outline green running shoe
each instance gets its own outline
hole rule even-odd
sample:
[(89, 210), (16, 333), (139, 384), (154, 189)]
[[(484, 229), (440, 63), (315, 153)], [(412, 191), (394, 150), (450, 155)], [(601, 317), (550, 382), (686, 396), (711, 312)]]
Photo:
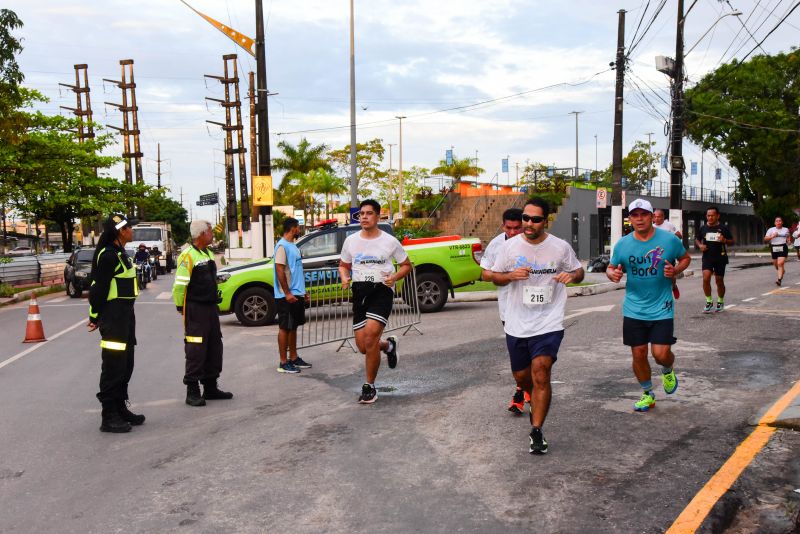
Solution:
[(663, 384), (664, 389), (667, 394), (671, 394), (675, 392), (678, 386), (678, 380), (675, 374), (673, 369), (670, 373), (666, 374), (662, 374), (662, 378)]
[(641, 399), (634, 404), (634, 410), (640, 412), (646, 412), (651, 408), (655, 406), (655, 398), (653, 394), (643, 393)]

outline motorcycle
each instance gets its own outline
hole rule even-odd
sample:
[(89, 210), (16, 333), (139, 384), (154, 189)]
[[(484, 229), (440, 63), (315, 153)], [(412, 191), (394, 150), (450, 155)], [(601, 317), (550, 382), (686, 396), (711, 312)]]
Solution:
[(150, 267), (147, 262), (141, 261), (136, 262), (136, 271), (137, 281), (139, 288), (144, 289), (148, 286), (147, 285), (151, 280), (151, 271)]
[(153, 281), (157, 280), (158, 272), (158, 265), (157, 258), (151, 254), (148, 259), (148, 265), (151, 275)]

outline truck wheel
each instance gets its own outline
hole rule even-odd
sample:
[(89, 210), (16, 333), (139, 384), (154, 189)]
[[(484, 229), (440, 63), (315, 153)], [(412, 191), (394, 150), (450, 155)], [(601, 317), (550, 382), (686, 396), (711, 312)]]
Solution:
[(420, 312), (425, 313), (431, 313), (440, 311), (446, 304), (448, 297), (448, 285), (441, 275), (434, 273), (422, 273), (417, 276), (417, 295)]
[(234, 308), (237, 318), (242, 325), (250, 327), (253, 326), (265, 326), (274, 322), (276, 314), (276, 310), (274, 297), (271, 291), (261, 287), (252, 287), (245, 290), (238, 295)]
[(70, 279), (66, 285), (66, 294), (72, 298), (81, 298), (82, 291), (78, 288), (73, 279)]

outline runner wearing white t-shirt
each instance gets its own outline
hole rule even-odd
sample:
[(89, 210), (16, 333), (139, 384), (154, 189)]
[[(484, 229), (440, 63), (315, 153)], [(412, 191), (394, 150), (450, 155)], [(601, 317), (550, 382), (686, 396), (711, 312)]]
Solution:
[[(381, 336), (390, 316), (394, 296), (393, 287), (396, 281), (403, 279), (411, 271), (411, 264), (405, 251), (397, 239), (379, 229), (380, 205), (377, 201), (369, 199), (360, 202), (360, 231), (347, 237), (342, 248), (339, 269), (343, 289), (347, 290), (352, 285), (353, 313), (353, 326), (356, 344), (360, 352), (365, 355), (365, 367), (366, 381), (362, 387), (359, 403), (371, 404), (378, 398), (374, 384), (380, 364), (381, 349), (387, 354), (388, 367), (393, 368), (397, 365), (397, 338), (391, 335), (385, 341), (381, 341)], [(399, 264), (396, 273), (393, 260)]]
[(796, 229), (792, 234), (793, 239), (794, 237), (794, 241), (793, 245), (795, 249), (798, 259), (799, 261), (800, 259), (800, 225), (799, 223)]
[[(653, 216), (653, 227), (670, 232), (677, 237), (682, 240), (682, 234), (672, 222), (666, 219), (666, 214), (664, 209), (655, 209)], [(673, 295), (676, 300), (680, 298), (680, 292), (677, 283), (677, 279), (674, 279), (672, 289)]]
[(524, 207), (522, 217), (523, 234), (508, 240), (503, 246), (492, 268), (494, 284), (507, 286), (504, 329), (515, 380), (531, 395), (531, 426), (529, 453), (542, 455), (548, 451), (548, 445), (541, 431), (550, 405), (551, 395), (550, 375), (564, 334), (563, 319), (567, 295), (566, 284), (583, 281), (584, 272), (574, 252), (568, 243), (545, 232), (549, 207), (545, 200), (536, 197), (529, 200)]
[(784, 226), (782, 217), (778, 216), (774, 221), (775, 226), (766, 231), (764, 242), (770, 245), (773, 265), (776, 269), (778, 273), (778, 277), (775, 283), (779, 286), (782, 284), (782, 279), (785, 273), (785, 262), (788, 255), (788, 243), (791, 236), (788, 228)]
[[(490, 241), (483, 255), (480, 264), (482, 269), (481, 280), (492, 282), (492, 267), (500, 250), (507, 240), (522, 232), (522, 224), (521, 220), (522, 210), (518, 208), (509, 208), (502, 214), (502, 226), (503, 232)], [(530, 403), (530, 396), (517, 384), (516, 390), (508, 407), (509, 412), (519, 415), (524, 413), (525, 402)], [(497, 293), (498, 306), (501, 323), (505, 322), (504, 310), (505, 306), (505, 297), (507, 286), (497, 286)]]

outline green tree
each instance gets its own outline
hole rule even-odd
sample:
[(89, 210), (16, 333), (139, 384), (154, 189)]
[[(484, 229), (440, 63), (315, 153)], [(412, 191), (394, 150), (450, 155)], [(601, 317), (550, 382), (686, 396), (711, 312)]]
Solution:
[(290, 201), (292, 205), (300, 204), (304, 213), (304, 217), (308, 218), (308, 209), (311, 203), (313, 194), (311, 187), (312, 182), (309, 178), (309, 173), (318, 169), (330, 170), (330, 165), (325, 158), (325, 153), (329, 148), (324, 144), (313, 146), (307, 139), (303, 137), (296, 147), (284, 140), (277, 144), (283, 155), (272, 160), (272, 168), (285, 171), (285, 173), (278, 188), (282, 202)]
[(789, 53), (756, 56), (743, 64), (735, 60), (718, 68), (701, 79), (698, 84), (686, 91), (686, 126), (688, 137), (703, 148), (723, 155), (738, 172), (739, 178), (736, 193), (738, 198), (751, 201), (757, 213), (768, 222), (777, 214), (785, 216), (800, 203), (800, 71), (800, 51), (793, 47)]
[(189, 229), (188, 215), (186, 209), (178, 202), (166, 196), (166, 191), (163, 189), (151, 191), (140, 203), (142, 209), (148, 221), (165, 221), (171, 224), (173, 239), (179, 244), (187, 242), (190, 236)]
[(473, 164), (472, 158), (465, 158), (459, 159), (454, 157), (452, 162), (449, 166), (445, 160), (440, 160), (439, 165), (430, 171), (435, 175), (444, 175), (453, 178), (456, 182), (460, 181), (463, 177), (468, 176), (476, 177), (485, 171), (481, 168)]
[[(376, 138), (364, 143), (356, 143), (357, 185), (357, 193), (360, 198), (367, 198), (373, 196), (388, 173), (380, 168), (385, 154), (385, 149), (380, 138)], [(348, 177), (344, 179), (349, 187), (351, 171), (350, 158), (350, 145), (346, 145), (343, 149), (329, 151), (328, 155), (331, 165), (336, 171), (339, 176)]]
[(28, 113), (28, 125), (18, 143), (0, 148), (0, 172), (8, 189), (9, 202), (16, 210), (37, 220), (53, 221), (60, 227), (65, 250), (71, 250), (73, 230), (77, 219), (111, 211), (124, 211), (128, 203), (140, 201), (150, 188), (143, 185), (130, 185), (105, 175), (96, 174), (96, 170), (106, 169), (117, 162), (118, 158), (98, 155), (113, 142), (113, 137), (96, 127), (98, 135), (93, 139), (80, 144), (76, 138), (77, 119), (36, 113)]
[(4, 144), (10, 143), (15, 145), (25, 128), (27, 117), (19, 112), (27, 100), (42, 97), (37, 93), (20, 87), (24, 77), (15, 58), (22, 50), (21, 42), (11, 33), (24, 25), (13, 10), (0, 9), (0, 141)]
[[(659, 152), (653, 152), (652, 149), (657, 143), (652, 141), (649, 147), (647, 142), (641, 141), (636, 141), (630, 151), (622, 158), (622, 175), (626, 182), (626, 189), (630, 190), (641, 191), (646, 188), (647, 182), (653, 180), (658, 174), (658, 163), (663, 155)], [(597, 181), (599, 186), (611, 187), (613, 182), (613, 164), (596, 173), (592, 172), (592, 180)]]
[(324, 195), (325, 199), (325, 209), (326, 219), (330, 217), (330, 206), (331, 196), (338, 195), (345, 193), (348, 189), (347, 184), (344, 180), (325, 169), (315, 169), (309, 173), (310, 187), (314, 193)]

